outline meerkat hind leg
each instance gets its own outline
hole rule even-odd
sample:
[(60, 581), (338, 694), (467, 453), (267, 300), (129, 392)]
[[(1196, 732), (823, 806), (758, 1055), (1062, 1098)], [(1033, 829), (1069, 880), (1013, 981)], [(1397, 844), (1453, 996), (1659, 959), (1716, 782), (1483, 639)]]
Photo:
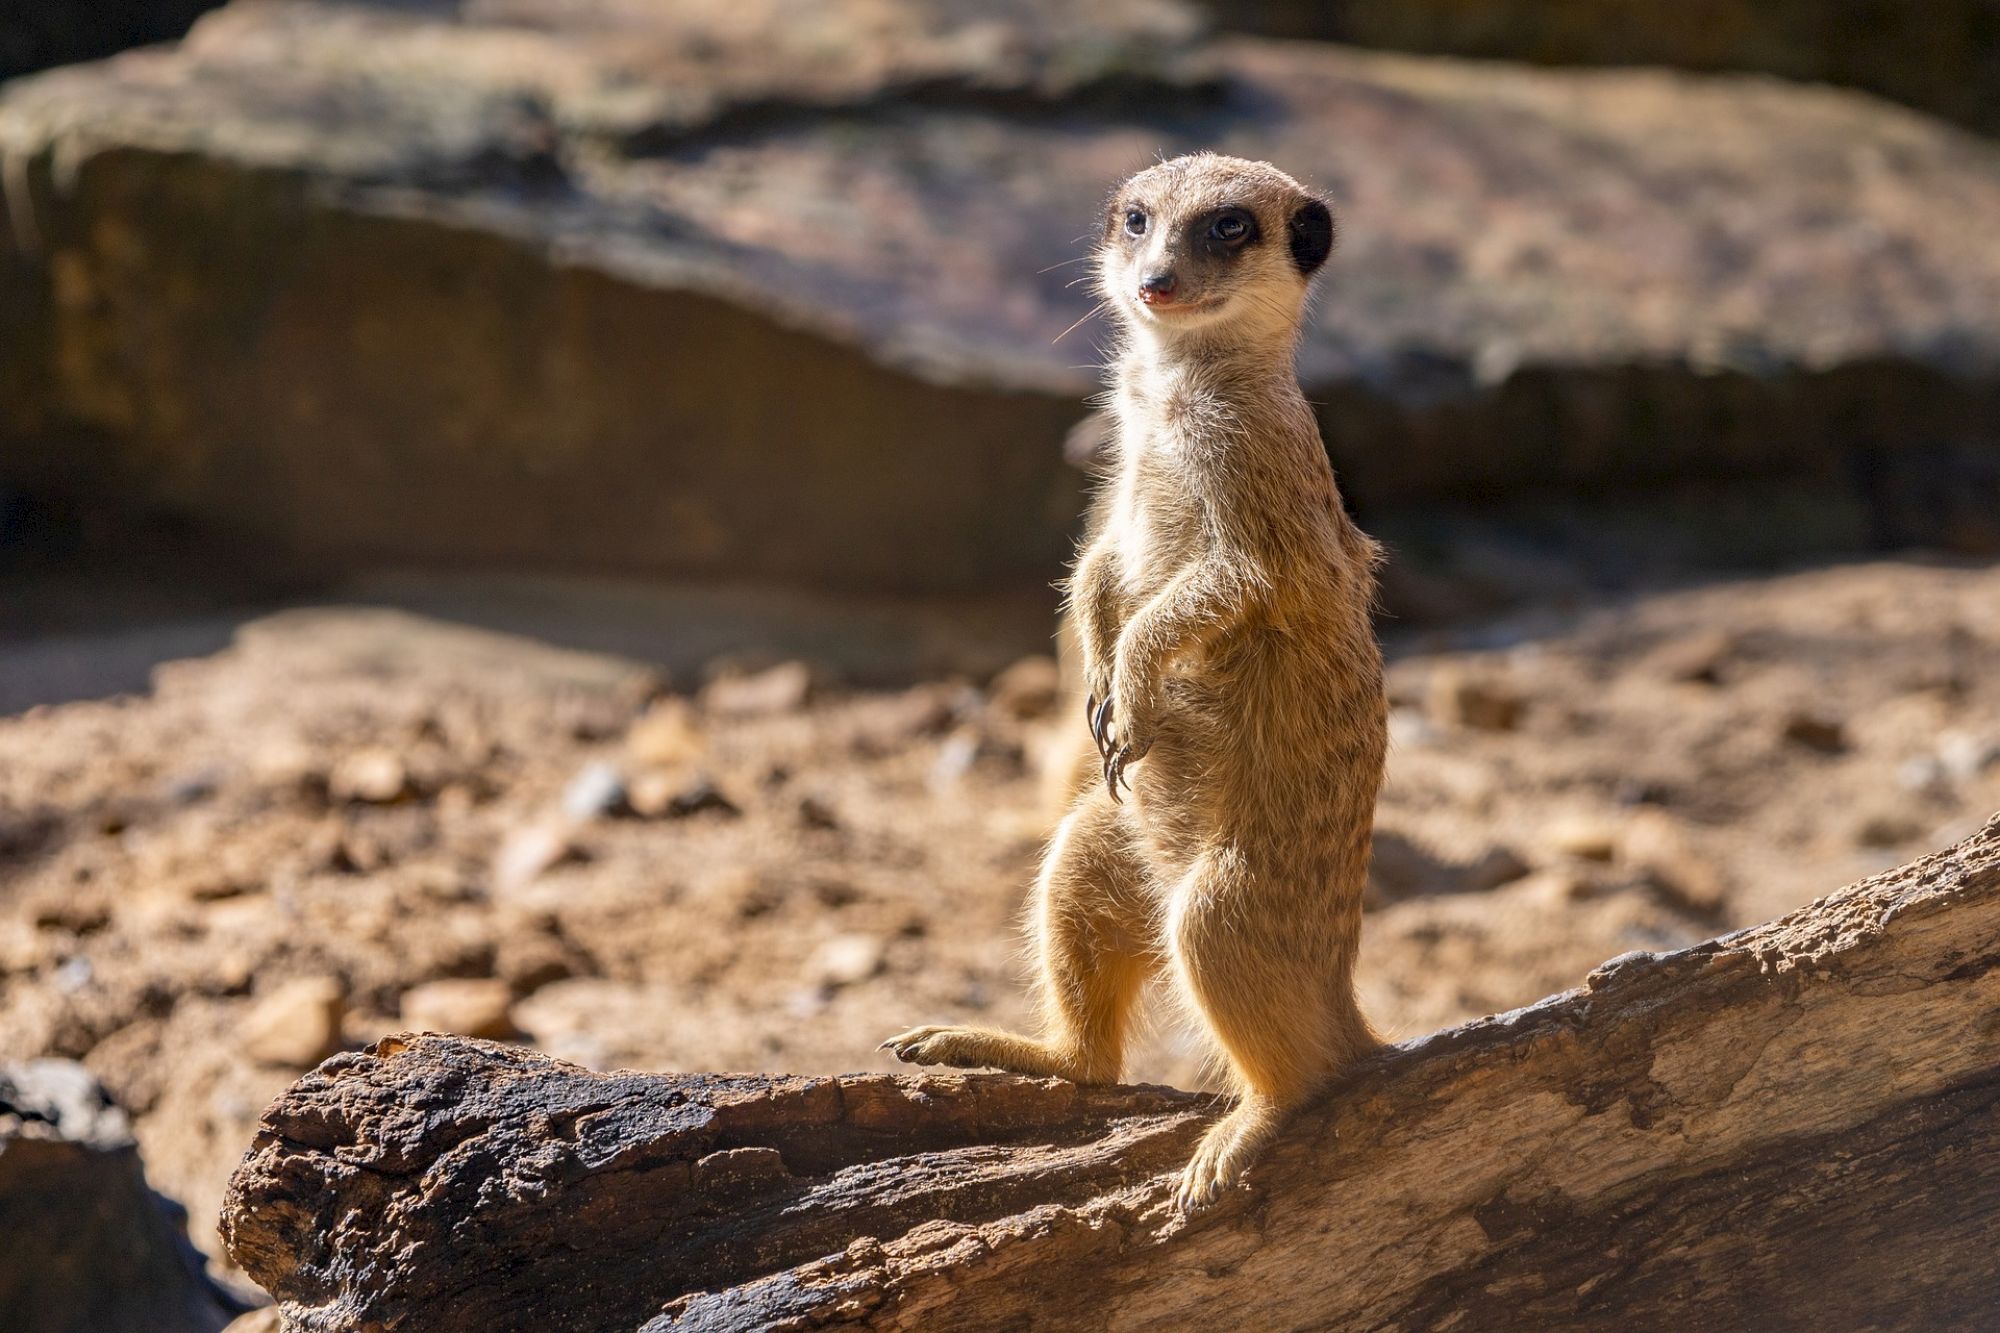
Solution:
[(1171, 944), (1180, 975), (1198, 1012), (1227, 1058), (1241, 1096), (1231, 1112), (1211, 1127), (1182, 1174), (1176, 1201), (1183, 1212), (1203, 1207), (1242, 1176), (1294, 1111), (1337, 1070), (1368, 1047), (1367, 1027), (1354, 1003), (1349, 979), (1355, 943), (1351, 938), (1322, 960), (1300, 955), (1311, 933), (1298, 920), (1270, 911), (1268, 901), (1241, 911), (1243, 894), (1267, 894), (1240, 858), (1209, 856), (1197, 865), (1177, 892), (1183, 897), (1173, 923)]
[(906, 1062), (971, 1068), (990, 1067), (1033, 1076), (1059, 1076), (1081, 1082), (1115, 1082), (1122, 1068), (1124, 1042), (1137, 997), (1152, 966), (1150, 909), (1142, 897), (1143, 871), (1133, 854), (1117, 808), (1100, 787), (1081, 797), (1052, 840), (1037, 884), (1034, 923), (1044, 1005), (1044, 1037), (1033, 1038), (978, 1027), (924, 1026), (901, 1033), (882, 1044)]

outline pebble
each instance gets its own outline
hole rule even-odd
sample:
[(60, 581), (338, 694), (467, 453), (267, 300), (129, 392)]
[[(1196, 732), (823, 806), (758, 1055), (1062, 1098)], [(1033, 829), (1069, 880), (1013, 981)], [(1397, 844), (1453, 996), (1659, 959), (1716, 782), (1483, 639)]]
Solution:
[(694, 761), (706, 751), (706, 740), (689, 702), (684, 698), (670, 697), (658, 700), (634, 723), (626, 735), (625, 748), (628, 756), (636, 765), (655, 768), (671, 768)]
[(1552, 849), (1564, 855), (1582, 860), (1608, 863), (1616, 859), (1620, 838), (1620, 826), (1609, 821), (1586, 815), (1572, 815), (1560, 819), (1545, 831), (1544, 840)]
[(1428, 710), (1433, 720), (1441, 725), (1488, 731), (1512, 731), (1519, 727), (1526, 709), (1526, 701), (1512, 686), (1495, 678), (1454, 667), (1441, 667), (1432, 674), (1428, 694)]
[(995, 676), (987, 692), (995, 707), (1019, 720), (1030, 720), (1048, 716), (1056, 707), (1061, 694), (1060, 669), (1055, 659), (1046, 655), (1031, 655), (1020, 659)]
[(392, 804), (410, 793), (410, 784), (407, 770), (401, 759), (392, 751), (376, 748), (358, 751), (344, 757), (334, 766), (327, 779), (328, 792), (337, 801), (371, 804)]
[(1788, 741), (1822, 753), (1839, 753), (1847, 747), (1846, 729), (1840, 720), (1815, 712), (1800, 710), (1789, 714), (1783, 724), (1782, 735)]
[(1863, 847), (1883, 849), (1897, 847), (1918, 838), (1924, 830), (1921, 822), (1904, 812), (1894, 809), (1877, 809), (1864, 814), (1855, 825), (1853, 836), (1856, 844)]
[(1698, 851), (1681, 821), (1661, 810), (1636, 811), (1627, 824), (1620, 848), (1626, 860), (1639, 869), (1662, 896), (1686, 910), (1705, 915), (1719, 912), (1727, 898), (1728, 882), (1717, 865)]
[(807, 974), (821, 984), (833, 987), (850, 985), (869, 979), (882, 969), (884, 952), (882, 942), (873, 935), (858, 933), (845, 933), (828, 938), (816, 948), (807, 965)]
[(711, 682), (702, 692), (701, 701), (705, 711), (722, 716), (766, 716), (798, 711), (809, 703), (815, 691), (814, 673), (808, 663), (792, 661), (750, 674), (723, 676)]
[(626, 805), (627, 795), (626, 780), (616, 766), (604, 761), (596, 761), (585, 766), (567, 785), (562, 796), (562, 811), (571, 819), (581, 822), (614, 812)]
[(516, 1030), (511, 1015), (512, 994), (507, 982), (497, 979), (452, 978), (423, 983), (403, 993), (400, 1005), (401, 1020), (409, 1029), (497, 1039), (513, 1036)]
[(566, 861), (581, 858), (569, 826), (558, 822), (546, 822), (515, 830), (505, 838), (495, 858), (493, 872), (496, 889), (502, 892), (522, 888), (552, 868)]
[(1713, 685), (1721, 683), (1724, 668), (1737, 651), (1736, 640), (1728, 632), (1717, 630), (1671, 640), (1651, 654), (1647, 663), (1654, 672), (1676, 682)]
[(238, 1032), (242, 1049), (259, 1063), (294, 1068), (309, 1068), (333, 1053), (340, 1045), (345, 1008), (345, 987), (331, 976), (310, 976), (287, 980), (257, 1000)]
[(713, 812), (732, 818), (740, 816), (743, 811), (707, 776), (670, 773), (647, 773), (634, 779), (626, 792), (626, 802), (633, 813), (642, 818), (682, 818), (705, 812)]
[(1978, 778), (1987, 769), (2000, 762), (2000, 739), (1955, 729), (1940, 736), (1937, 748), (1937, 758), (1946, 773), (1956, 781), (1968, 782)]

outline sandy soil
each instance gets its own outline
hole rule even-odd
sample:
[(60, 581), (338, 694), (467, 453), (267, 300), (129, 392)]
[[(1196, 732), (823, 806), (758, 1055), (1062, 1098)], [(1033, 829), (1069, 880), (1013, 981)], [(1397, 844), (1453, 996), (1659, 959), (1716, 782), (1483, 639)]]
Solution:
[[(222, 1185), (265, 1102), (319, 1054), (412, 1024), (506, 1031), (588, 1065), (824, 1072), (889, 1067), (875, 1043), (910, 1022), (1026, 1019), (1015, 922), (1050, 814), (1045, 766), (1077, 714), (1052, 694), (1053, 663), (1031, 660), (990, 681), (941, 677), (901, 689), (857, 689), (803, 665), (714, 664), (718, 682), (670, 681), (634, 660), (399, 611), (323, 604), (259, 616), (184, 617), (145, 636), (89, 632), (0, 643), (0, 842), (0, 1059), (53, 1053), (84, 1058), (134, 1110), (153, 1181), (188, 1204), (207, 1248)], [(1540, 998), (1622, 951), (1672, 948), (1776, 913), (1959, 835), (2000, 803), (2000, 569), (1878, 562), (1715, 585), (1420, 636), (1391, 634), (1395, 738), (1363, 957), (1363, 1001), (1382, 1029), (1398, 1037)], [(1131, 1071), (1140, 1078), (1196, 1079), (1201, 1049), (1184, 1033), (1152, 1034)], [(93, 662), (116, 670), (181, 653), (136, 693), (80, 700)]]

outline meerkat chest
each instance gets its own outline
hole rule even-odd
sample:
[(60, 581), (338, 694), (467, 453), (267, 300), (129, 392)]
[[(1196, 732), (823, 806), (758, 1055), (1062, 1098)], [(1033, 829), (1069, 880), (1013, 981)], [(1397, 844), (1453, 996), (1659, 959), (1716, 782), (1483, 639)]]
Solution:
[(1198, 495), (1173, 470), (1171, 461), (1155, 453), (1132, 460), (1122, 471), (1105, 534), (1116, 552), (1121, 584), (1127, 595), (1138, 599), (1149, 597), (1200, 554), (1205, 532)]

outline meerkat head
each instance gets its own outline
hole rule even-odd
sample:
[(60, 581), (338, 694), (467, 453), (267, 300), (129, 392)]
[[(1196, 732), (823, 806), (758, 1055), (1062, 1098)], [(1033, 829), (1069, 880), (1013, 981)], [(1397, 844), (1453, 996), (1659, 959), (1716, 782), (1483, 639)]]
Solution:
[(1309, 283), (1332, 249), (1335, 228), (1329, 206), (1289, 176), (1267, 163), (1200, 152), (1163, 162), (1128, 179), (1110, 198), (1098, 255), (1098, 287), (1121, 322), (1136, 332), (1169, 340), (1191, 335), (1207, 338), (1221, 332), (1245, 341), (1291, 340), (1299, 326)]

